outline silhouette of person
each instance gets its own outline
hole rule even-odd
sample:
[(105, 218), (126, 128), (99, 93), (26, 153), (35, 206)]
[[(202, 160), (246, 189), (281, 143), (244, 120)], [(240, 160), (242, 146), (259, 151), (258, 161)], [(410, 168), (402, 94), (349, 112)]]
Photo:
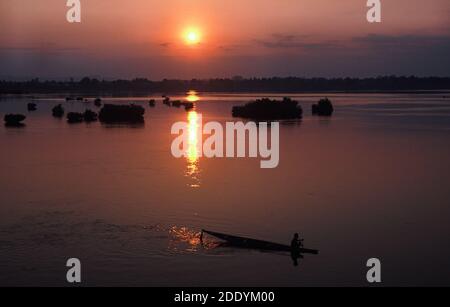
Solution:
[(298, 250), (300, 246), (299, 234), (297, 233), (295, 233), (293, 238), (291, 242), (291, 248), (294, 252), (294, 250)]
[(303, 239), (299, 239), (299, 234), (297, 233), (295, 233), (293, 238), (291, 242), (291, 257), (293, 261), (293, 265), (296, 266), (298, 266), (298, 260), (299, 258), (303, 258), (301, 254), (300, 253), (300, 248), (303, 247)]

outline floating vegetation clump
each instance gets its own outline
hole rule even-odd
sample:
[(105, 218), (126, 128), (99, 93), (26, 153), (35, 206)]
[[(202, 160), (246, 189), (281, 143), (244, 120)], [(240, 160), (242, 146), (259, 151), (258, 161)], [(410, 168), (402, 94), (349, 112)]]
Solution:
[(243, 106), (233, 106), (232, 113), (233, 117), (238, 117), (257, 120), (271, 120), (294, 119), (302, 117), (302, 108), (298, 106), (298, 102), (289, 98), (285, 97), (280, 101), (276, 100), (272, 100), (268, 98), (258, 99), (254, 101), (248, 103)]

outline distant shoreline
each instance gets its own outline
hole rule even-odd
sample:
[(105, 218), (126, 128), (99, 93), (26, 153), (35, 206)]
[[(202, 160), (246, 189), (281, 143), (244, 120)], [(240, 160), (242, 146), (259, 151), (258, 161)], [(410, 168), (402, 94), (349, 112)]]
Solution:
[(179, 80), (171, 80), (153, 81), (146, 79), (120, 80), (108, 81), (88, 78), (84, 78), (78, 81), (42, 81), (35, 79), (28, 81), (0, 81), (0, 95), (39, 95), (46, 94), (96, 96), (143, 96), (159, 94), (163, 95), (184, 94), (190, 90), (194, 90), (203, 93), (244, 94), (266, 93), (271, 94), (308, 94), (312, 93), (359, 94), (369, 93), (400, 94), (425, 94), (429, 93), (440, 94), (446, 94), (450, 92), (450, 77), (405, 77), (388, 76), (373, 78), (335, 78), (331, 79), (321, 78), (299, 78), (295, 77), (285, 78), (255, 78), (247, 79), (236, 77), (231, 79)]

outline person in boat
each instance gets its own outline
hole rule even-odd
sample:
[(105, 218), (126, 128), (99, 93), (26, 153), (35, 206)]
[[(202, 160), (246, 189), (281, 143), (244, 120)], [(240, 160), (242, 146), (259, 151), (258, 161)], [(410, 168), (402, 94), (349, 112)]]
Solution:
[(304, 247), (303, 246), (303, 239), (300, 239), (298, 233), (295, 233), (293, 238), (291, 242), (291, 257), (293, 261), (294, 266), (298, 266), (298, 260), (299, 258), (303, 258), (300, 252), (300, 248)]
[(297, 233), (295, 233), (293, 238), (291, 242), (291, 249), (294, 251), (298, 251), (302, 246), (303, 248), (303, 239), (299, 239), (299, 234)]

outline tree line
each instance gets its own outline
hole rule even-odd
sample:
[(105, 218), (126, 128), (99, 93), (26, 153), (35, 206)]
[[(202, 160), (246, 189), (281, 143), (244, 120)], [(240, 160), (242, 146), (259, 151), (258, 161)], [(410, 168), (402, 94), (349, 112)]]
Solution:
[(312, 92), (375, 92), (408, 91), (450, 90), (450, 77), (414, 77), (383, 76), (371, 78), (301, 78), (297, 77), (249, 78), (236, 77), (232, 78), (177, 80), (168, 80), (154, 81), (143, 78), (138, 78), (130, 80), (101, 80), (85, 77), (80, 80), (56, 81), (33, 79), (26, 81), (0, 81), (0, 94), (60, 93), (100, 94), (127, 94), (134, 95), (154, 93), (179, 93), (194, 90), (202, 92), (263, 92), (280, 93), (287, 92), (291, 93)]

